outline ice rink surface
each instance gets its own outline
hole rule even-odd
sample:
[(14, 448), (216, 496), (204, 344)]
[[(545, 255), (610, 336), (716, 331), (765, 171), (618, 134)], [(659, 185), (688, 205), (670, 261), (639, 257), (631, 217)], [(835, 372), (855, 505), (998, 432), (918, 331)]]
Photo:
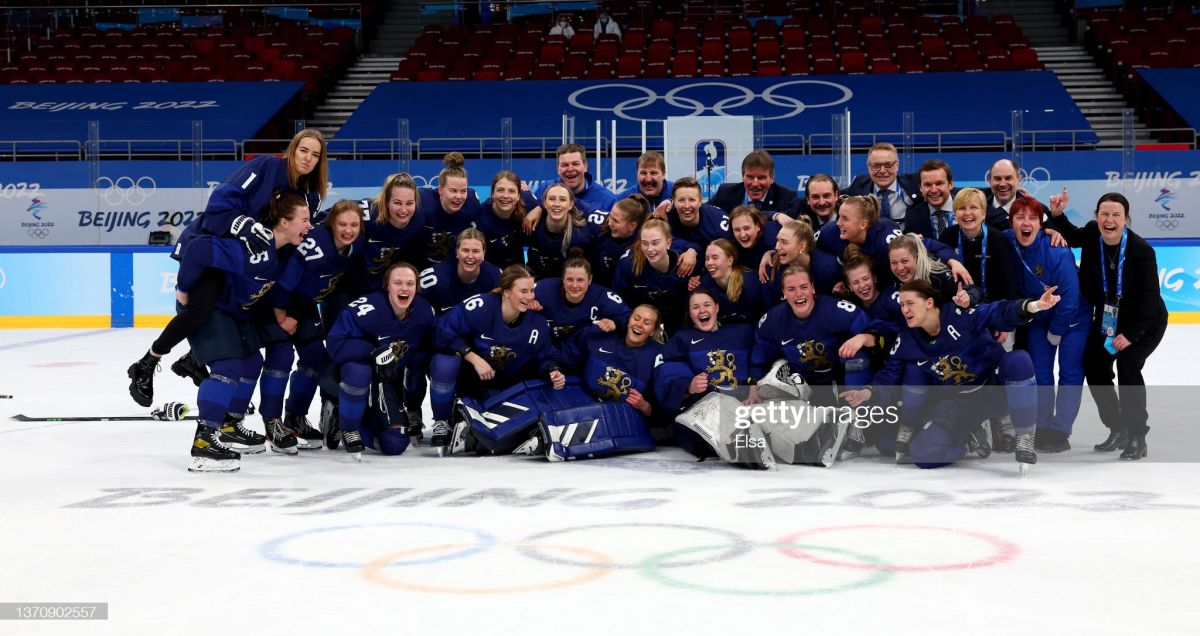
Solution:
[[(0, 331), (0, 393), (14, 397), (0, 400), (0, 602), (108, 602), (110, 619), (91, 623), (0, 621), (0, 634), (132, 634), (590, 634), (737, 633), (1200, 634), (1200, 483), (1193, 421), (1177, 421), (1150, 432), (1148, 459), (1129, 463), (1090, 450), (1106, 433), (1096, 424), (1076, 428), (1070, 453), (1043, 456), (1028, 477), (1019, 480), (1011, 454), (926, 472), (870, 455), (827, 469), (792, 466), (756, 473), (709, 461), (698, 463), (675, 448), (611, 459), (555, 464), (533, 458), (437, 458), (426, 445), (356, 465), (341, 450), (245, 456), (238, 474), (188, 474), (191, 422), (21, 423), (10, 415), (144, 414), (128, 396), (125, 369), (154, 339), (152, 330)], [(1172, 325), (1146, 370), (1149, 384), (1200, 385), (1200, 326)], [(156, 378), (156, 401), (195, 401), (195, 388), (170, 373), (171, 355)]]

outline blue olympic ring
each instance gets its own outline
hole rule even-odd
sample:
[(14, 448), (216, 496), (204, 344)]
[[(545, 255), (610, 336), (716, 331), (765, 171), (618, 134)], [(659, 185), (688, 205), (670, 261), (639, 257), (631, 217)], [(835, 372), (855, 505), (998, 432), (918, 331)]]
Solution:
[(394, 523), (362, 524), (317, 528), (304, 530), (272, 539), (262, 544), (259, 549), (260, 556), (280, 563), (305, 567), (336, 568), (363, 568), (371, 563), (361, 563), (318, 561), (294, 558), (283, 553), (282, 549), (284, 545), (296, 539), (307, 536), (353, 529), (379, 527), (417, 527), (453, 530), (473, 535), (479, 541), (476, 545), (451, 552), (445, 555), (393, 562), (389, 566), (409, 566), (449, 561), (464, 558), (491, 548), (497, 541), (493, 535), (481, 530), (456, 525), (412, 522), (398, 522)]

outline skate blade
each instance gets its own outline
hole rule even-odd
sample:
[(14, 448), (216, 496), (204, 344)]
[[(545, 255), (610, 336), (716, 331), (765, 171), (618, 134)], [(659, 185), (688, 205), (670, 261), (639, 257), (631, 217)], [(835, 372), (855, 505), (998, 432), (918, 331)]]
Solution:
[(324, 444), (322, 440), (312, 440), (298, 439), (298, 448), (301, 450), (317, 450), (323, 448)]
[(188, 468), (188, 472), (226, 472), (224, 473), (236, 472), (240, 470), (240, 464), (239, 460), (216, 460), (208, 458), (198, 457), (193, 457), (191, 464)]
[(269, 446), (270, 450), (274, 453), (289, 455), (298, 455), (299, 452), (297, 447), (294, 446), (289, 448), (282, 448), (272, 443)]
[(827, 468), (833, 468), (840, 455), (840, 450), (847, 438), (850, 424), (849, 422), (835, 422), (838, 431), (837, 435), (832, 445), (822, 453), (821, 463)]
[(226, 444), (229, 448), (243, 455), (252, 455), (261, 454), (266, 452), (266, 444), (252, 446), (227, 443)]
[(439, 457), (446, 457), (451, 454), (449, 446), (443, 446), (441, 447), (436, 447), (436, 452)]
[(348, 455), (354, 463), (366, 463), (363, 458), (361, 452), (356, 453), (348, 453)]
[(1018, 466), (1019, 477), (1022, 478), (1026, 477), (1030, 470), (1033, 464), (1023, 463), (1019, 463)]

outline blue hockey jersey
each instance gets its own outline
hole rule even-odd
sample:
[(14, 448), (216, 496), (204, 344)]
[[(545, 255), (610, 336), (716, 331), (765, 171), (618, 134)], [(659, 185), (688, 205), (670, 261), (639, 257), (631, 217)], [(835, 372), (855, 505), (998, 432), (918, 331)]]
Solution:
[(479, 274), (474, 282), (467, 284), (460, 280), (457, 273), (457, 260), (449, 259), (422, 271), (420, 277), (420, 292), (433, 307), (436, 313), (441, 314), (448, 311), (468, 297), (489, 292), (497, 287), (501, 271), (496, 265), (486, 261), (481, 262)]
[(561, 278), (546, 278), (538, 281), (535, 290), (535, 297), (542, 306), (541, 313), (550, 327), (556, 344), (560, 344), (574, 333), (595, 322), (606, 318), (614, 321), (618, 326), (618, 330), (622, 330), (631, 312), (619, 295), (603, 286), (592, 282), (580, 303), (571, 303), (566, 299)]

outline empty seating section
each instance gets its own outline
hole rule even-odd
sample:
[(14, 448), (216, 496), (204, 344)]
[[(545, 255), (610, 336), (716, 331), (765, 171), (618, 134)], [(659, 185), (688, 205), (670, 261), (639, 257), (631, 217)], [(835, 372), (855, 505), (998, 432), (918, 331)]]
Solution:
[(632, 1), (612, 4), (611, 14), (623, 25), (624, 35), (593, 37), (588, 16), (576, 19), (577, 34), (568, 41), (560, 36), (547, 36), (547, 18), (497, 25), (427, 25), (392, 77), (392, 81), (645, 78), (777, 76), (784, 75), (1009, 70), (1039, 70), (1045, 68), (1011, 16), (965, 17), (919, 15), (916, 2), (902, 0), (801, 3), (788, 0), (760, 0), (723, 8), (721, 3), (670, 1), (655, 3), (653, 19), (642, 19), (648, 7)]
[(0, 83), (19, 84), (52, 83), (192, 82), (225, 81), (304, 81), (307, 93), (323, 93), (355, 57), (358, 33), (346, 26), (329, 28), (280, 19), (270, 24), (240, 22), (218, 27), (182, 28), (177, 24), (102, 30), (90, 27), (48, 29), (39, 34), (30, 29), (0, 33)]
[(1077, 10), (1076, 18), (1083, 27), (1081, 41), (1104, 67), (1107, 74), (1130, 98), (1142, 95), (1141, 81), (1135, 69), (1142, 68), (1200, 67), (1200, 16), (1193, 14), (1193, 7), (1186, 3), (1173, 9), (1165, 6), (1147, 6), (1143, 4), (1109, 8)]

